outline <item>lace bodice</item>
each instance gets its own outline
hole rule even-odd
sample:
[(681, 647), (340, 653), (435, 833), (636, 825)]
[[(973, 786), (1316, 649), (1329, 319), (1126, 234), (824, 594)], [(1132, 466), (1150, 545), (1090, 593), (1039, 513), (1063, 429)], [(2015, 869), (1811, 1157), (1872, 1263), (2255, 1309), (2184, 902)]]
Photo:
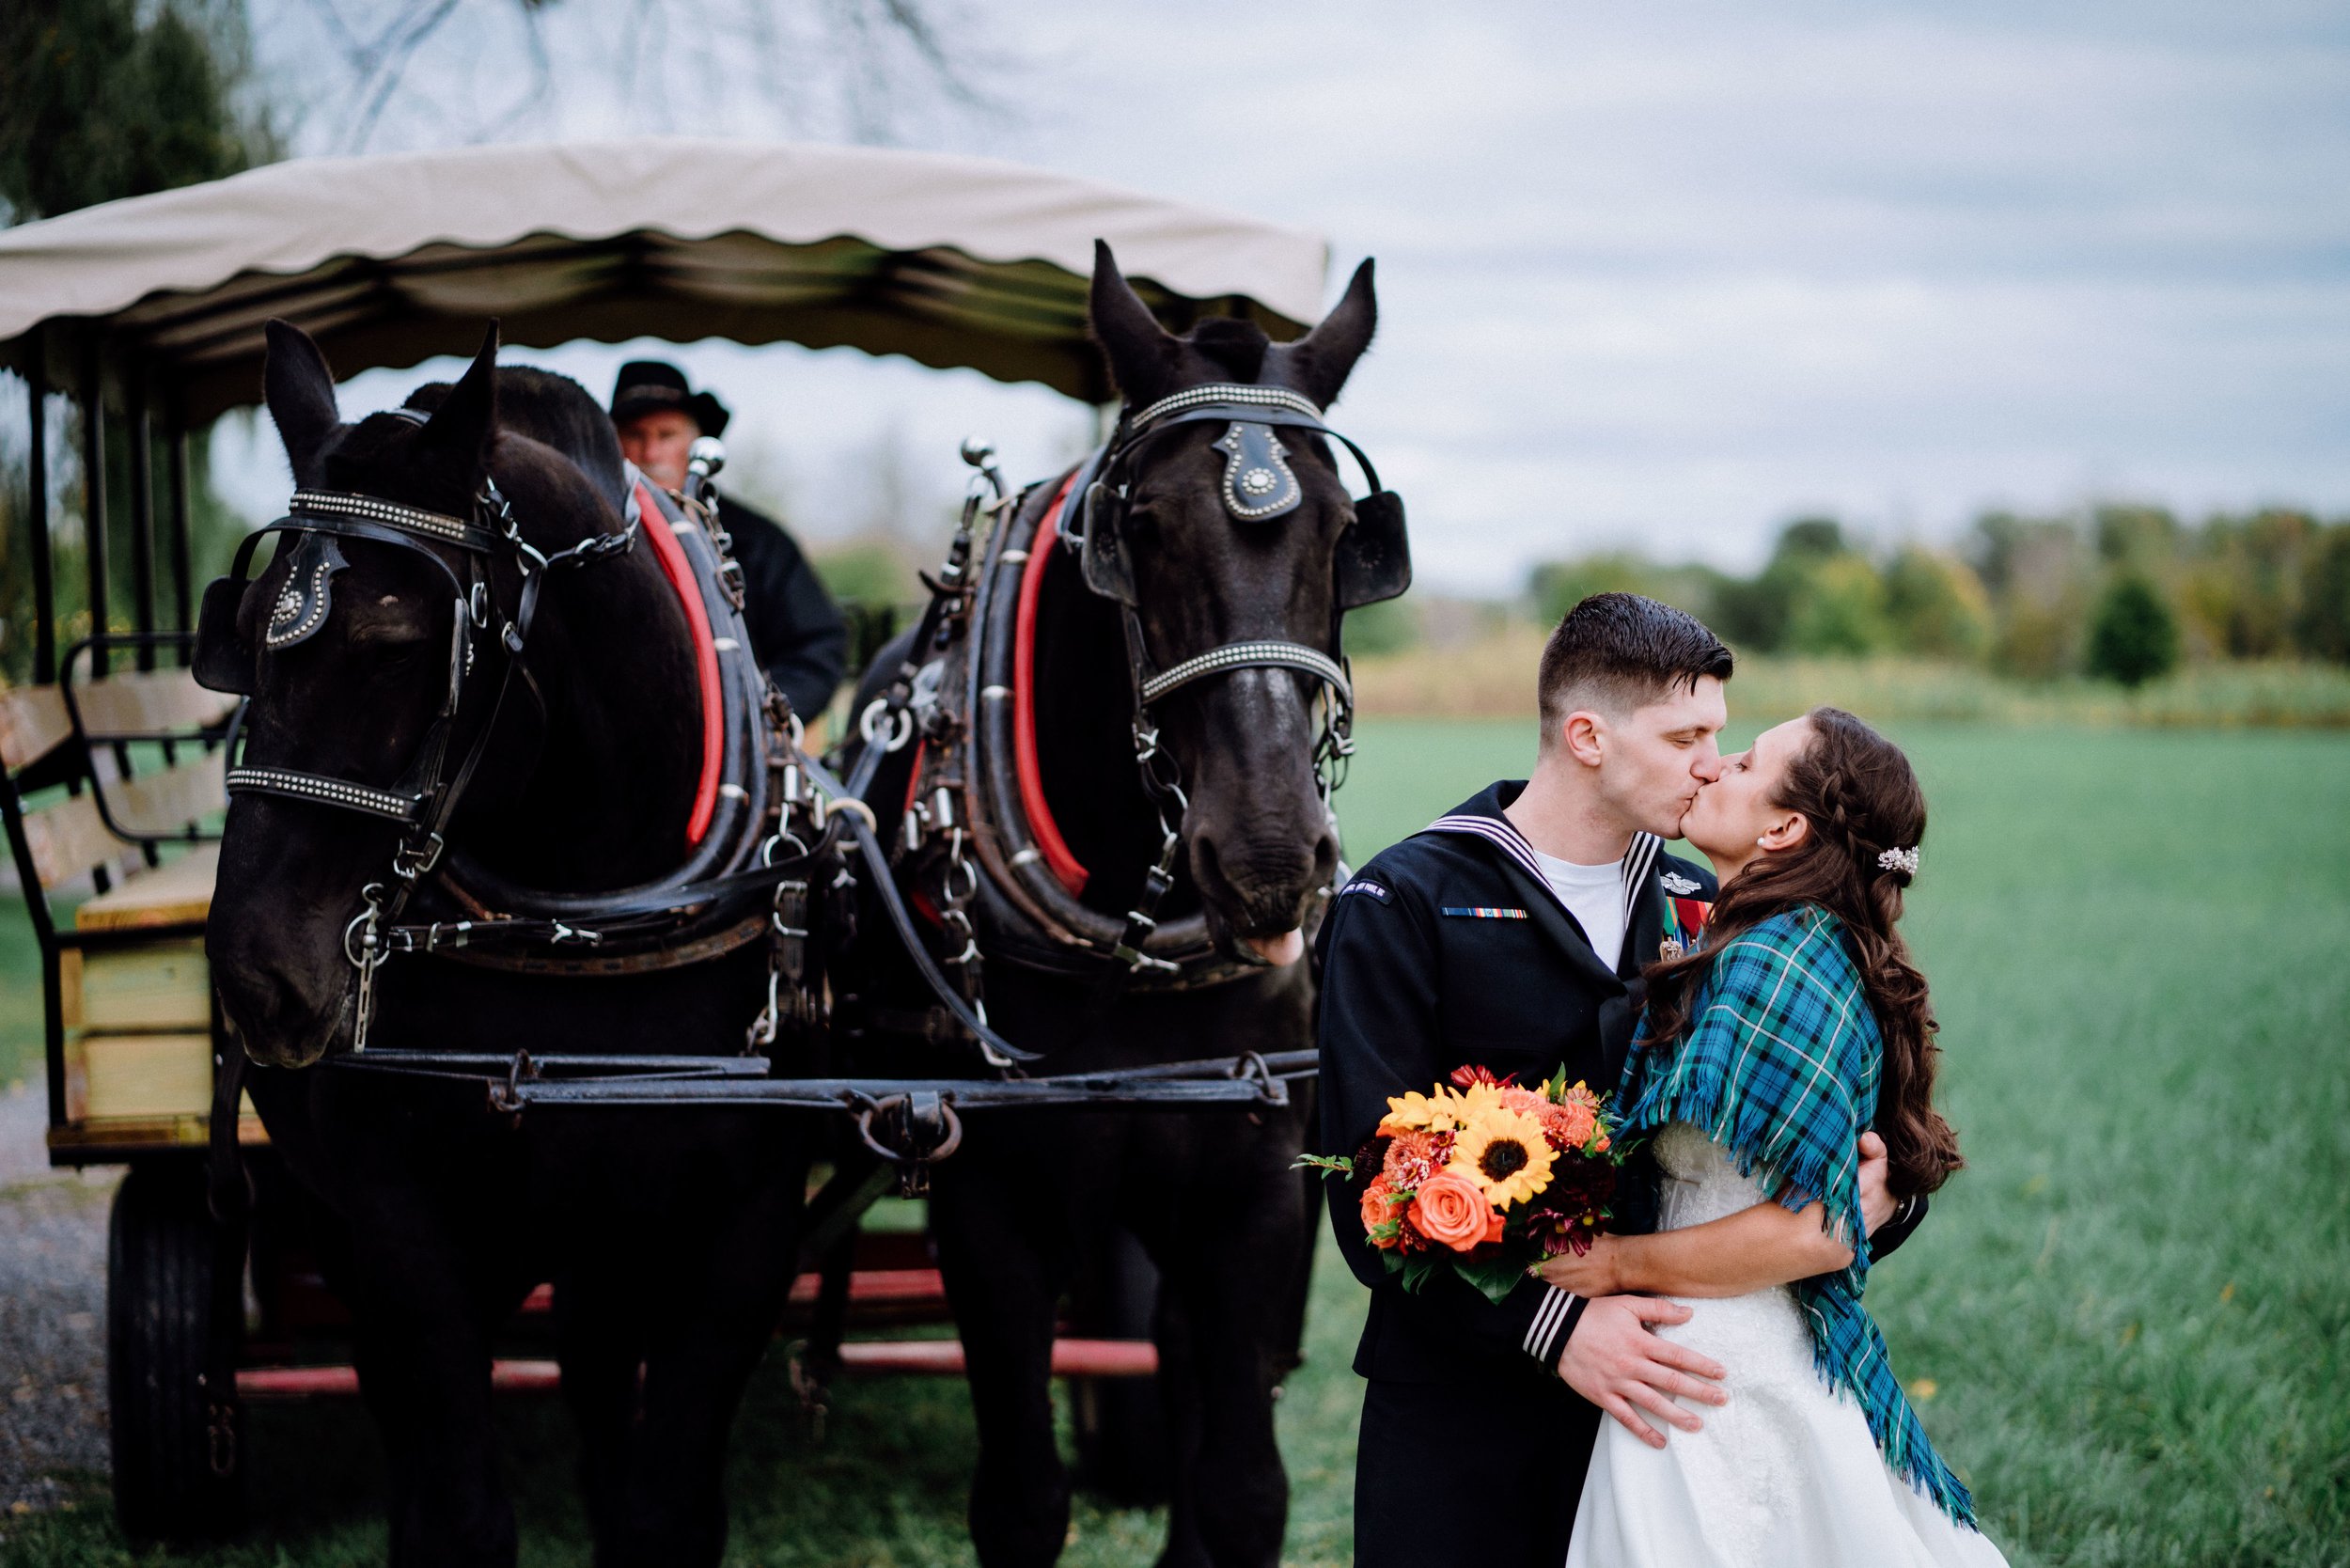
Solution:
[(1733, 1155), (1692, 1122), (1672, 1121), (1658, 1133), (1652, 1150), (1660, 1175), (1659, 1230), (1677, 1230), (1711, 1221), (1753, 1206), (1768, 1196), (1755, 1179), (1739, 1173)]

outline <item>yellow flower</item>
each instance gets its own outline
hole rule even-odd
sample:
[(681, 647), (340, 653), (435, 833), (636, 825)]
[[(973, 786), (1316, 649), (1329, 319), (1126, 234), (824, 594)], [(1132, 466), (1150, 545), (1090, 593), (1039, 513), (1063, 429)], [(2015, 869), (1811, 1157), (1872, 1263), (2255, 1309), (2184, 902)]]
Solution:
[(1416, 1130), (1450, 1131), (1461, 1124), (1461, 1108), (1458, 1100), (1447, 1090), (1440, 1089), (1434, 1097), (1414, 1092), (1388, 1099), (1389, 1111), (1377, 1129), (1386, 1135)]
[(1485, 1115), (1504, 1108), (1504, 1091), (1497, 1084), (1472, 1082), (1457, 1098), (1459, 1122), (1464, 1126)]
[(1448, 1169), (1476, 1183), (1494, 1205), (1506, 1210), (1545, 1190), (1550, 1184), (1555, 1155), (1534, 1117), (1496, 1105), (1466, 1121), (1458, 1133)]

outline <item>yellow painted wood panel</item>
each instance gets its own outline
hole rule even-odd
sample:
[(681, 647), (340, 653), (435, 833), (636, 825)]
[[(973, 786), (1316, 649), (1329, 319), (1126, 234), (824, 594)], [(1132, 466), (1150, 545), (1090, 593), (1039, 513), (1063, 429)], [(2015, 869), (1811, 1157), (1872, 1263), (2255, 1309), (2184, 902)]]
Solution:
[(68, 1043), (68, 1118), (73, 1121), (203, 1115), (210, 1109), (212, 1083), (209, 1034), (91, 1035)]
[(189, 852), (161, 867), (130, 878), (109, 892), (85, 902), (75, 910), (75, 925), (82, 930), (125, 929), (205, 919), (218, 870), (219, 845), (214, 842), (194, 846)]
[(211, 1017), (209, 970), (200, 939), (192, 938), (134, 948), (89, 952), (69, 949), (61, 954), (61, 985), (66, 1026), (70, 1028), (121, 1031), (208, 1030)]

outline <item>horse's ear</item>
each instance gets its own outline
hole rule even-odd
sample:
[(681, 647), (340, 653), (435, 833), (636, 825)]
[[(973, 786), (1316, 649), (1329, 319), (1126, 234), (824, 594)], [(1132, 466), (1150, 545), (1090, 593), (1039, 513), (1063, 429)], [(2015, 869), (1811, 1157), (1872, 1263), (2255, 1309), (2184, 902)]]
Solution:
[(424, 429), (426, 439), (454, 453), (478, 468), (486, 467), (497, 417), (496, 377), (499, 333), (498, 323), (492, 321), (474, 362), (448, 390)]
[(1089, 302), (1091, 333), (1104, 350), (1117, 388), (1130, 403), (1140, 405), (1154, 401), (1171, 390), (1181, 344), (1160, 323), (1124, 278), (1106, 242), (1097, 239), (1095, 265)]
[(1282, 349), (1283, 368), (1292, 385), (1324, 408), (1335, 402), (1357, 361), (1368, 348), (1378, 324), (1371, 259), (1366, 259), (1358, 267), (1339, 305), (1310, 333)]
[(302, 483), (321, 447), (340, 423), (332, 372), (317, 344), (306, 332), (282, 320), (273, 319), (265, 326), (264, 392), (266, 403), (280, 434), (296, 481)]

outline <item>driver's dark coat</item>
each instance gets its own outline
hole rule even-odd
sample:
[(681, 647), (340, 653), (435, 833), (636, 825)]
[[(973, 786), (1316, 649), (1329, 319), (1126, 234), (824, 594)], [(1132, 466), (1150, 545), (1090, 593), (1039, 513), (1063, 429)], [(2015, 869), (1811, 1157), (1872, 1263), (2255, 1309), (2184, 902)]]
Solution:
[(845, 672), (848, 635), (843, 617), (799, 547), (780, 525), (729, 494), (723, 499), (719, 521), (731, 536), (733, 556), (742, 567), (744, 582), (744, 616), (757, 660), (789, 698), (795, 713), (810, 720), (822, 713)]

